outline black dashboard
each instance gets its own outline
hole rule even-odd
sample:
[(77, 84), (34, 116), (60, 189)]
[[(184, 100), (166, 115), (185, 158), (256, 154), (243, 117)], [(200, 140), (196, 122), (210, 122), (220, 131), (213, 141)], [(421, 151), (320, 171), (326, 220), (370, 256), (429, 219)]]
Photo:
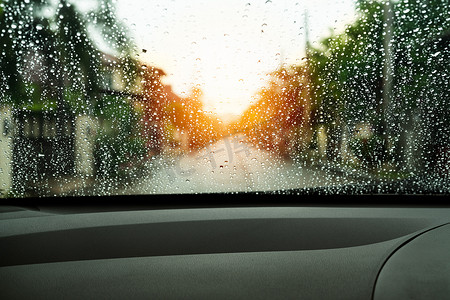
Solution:
[(363, 205), (340, 206), (320, 205), (274, 205), (247, 206), (152, 208), (93, 206), (84, 207), (46, 206), (35, 208), (2, 206), (0, 216), (0, 298), (5, 299), (125, 299), (317, 299), (405, 299), (446, 298), (450, 293), (450, 206)]

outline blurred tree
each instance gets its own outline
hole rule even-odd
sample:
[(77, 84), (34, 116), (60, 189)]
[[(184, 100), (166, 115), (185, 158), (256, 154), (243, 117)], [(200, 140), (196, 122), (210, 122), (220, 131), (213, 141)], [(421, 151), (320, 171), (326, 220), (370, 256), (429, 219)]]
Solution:
[(271, 150), (275, 153), (284, 156), (288, 156), (297, 151), (301, 151), (305, 149), (311, 137), (311, 127), (309, 122), (310, 110), (310, 102), (308, 76), (305, 64), (297, 67), (281, 68), (271, 73), (270, 78), (266, 86), (259, 91), (257, 95), (257, 101), (244, 112), (237, 126), (238, 130), (245, 131), (252, 141), (265, 149)]
[[(96, 4), (91, 11), (83, 11), (74, 3), (65, 0), (61, 0), (49, 3), (41, 0), (34, 0), (26, 1), (13, 0), (6, 2), (0, 2), (2, 8), (0, 18), (2, 46), (5, 55), (1, 61), (1, 73), (10, 84), (1, 88), (16, 93), (25, 90), (19, 86), (22, 82), (30, 79), (27, 73), (33, 72), (38, 76), (33, 77), (45, 91), (43, 97), (64, 99), (64, 90), (68, 87), (84, 91), (85, 97), (94, 98), (100, 89), (101, 76), (100, 69), (100, 53), (92, 35), (96, 30), (100, 30), (106, 38), (111, 51), (119, 52), (131, 58), (132, 45), (123, 26), (117, 21), (112, 4), (107, 0), (96, 0)], [(10, 100), (14, 103), (22, 103), (27, 101), (26, 97), (16, 95)], [(92, 101), (86, 101), (85, 105), (93, 105)], [(8, 85), (14, 85), (19, 88), (13, 89)], [(134, 84), (133, 77), (128, 80)]]
[[(450, 12), (447, 1), (437, 0), (410, 1), (402, 0), (391, 4), (393, 18), (392, 25), (392, 39), (386, 40), (386, 23), (385, 6), (383, 1), (359, 0), (357, 4), (358, 18), (355, 22), (347, 26), (344, 33), (331, 35), (322, 41), (321, 45), (312, 51), (311, 59), (313, 87), (313, 122), (326, 124), (330, 128), (342, 128), (344, 124), (351, 128), (361, 122), (369, 122), (372, 126), (374, 135), (384, 137), (384, 149), (375, 155), (381, 161), (389, 158), (386, 151), (391, 148), (390, 158), (394, 159), (399, 167), (403, 167), (412, 156), (410, 152), (419, 152), (420, 144), (414, 146), (408, 145), (407, 140), (413, 134), (422, 136), (420, 143), (428, 149), (434, 146), (426, 146), (436, 135), (439, 130), (446, 132), (439, 137), (448, 136), (448, 125), (449, 97), (448, 91), (449, 69), (449, 52), (448, 41), (444, 42), (450, 26)], [(392, 87), (387, 104), (383, 94), (386, 90), (383, 69), (386, 65), (386, 44), (392, 49)], [(427, 160), (430, 155), (424, 153), (421, 157)], [(333, 148), (338, 149), (339, 145), (335, 144)], [(413, 123), (414, 118), (421, 118)], [(413, 167), (418, 167), (417, 162)]]
[(20, 75), (19, 66), (20, 55), (16, 50), (17, 44), (18, 42), (13, 34), (13, 30), (17, 28), (17, 19), (20, 14), (15, 11), (11, 10), (9, 6), (2, 0), (0, 0), (0, 43), (1, 55), (2, 57), (0, 61), (0, 74), (1, 78), (0, 83), (0, 90), (2, 94), (0, 100), (2, 104), (10, 103), (12, 104), (25, 98), (25, 85)]
[(166, 74), (160, 69), (152, 67), (142, 64), (140, 74), (142, 86), (142, 93), (144, 96), (143, 105), (144, 103), (144, 110), (141, 121), (143, 125), (142, 135), (147, 142), (147, 147), (154, 154), (160, 153), (161, 149), (161, 140), (163, 136), (163, 121), (166, 116), (166, 108), (168, 100), (167, 95), (160, 78)]
[[(56, 167), (55, 176), (62, 173), (68, 161), (67, 156), (70, 151), (68, 144), (62, 142), (64, 133), (76, 106), (77, 112), (93, 114), (98, 101), (102, 80), (100, 52), (94, 41), (93, 33), (100, 30), (109, 39), (107, 42), (112, 51), (120, 52), (126, 58), (122, 68), (133, 74), (125, 77), (130, 83), (134, 83), (133, 71), (130, 66), (132, 45), (126, 37), (126, 32), (115, 17), (113, 6), (109, 0), (96, 0), (92, 10), (88, 11), (74, 1), (60, 0), (51, 2), (39, 0), (22, 1), (21, 0), (0, 1), (0, 35), (2, 55), (0, 62), (0, 90), (3, 94), (2, 102), (6, 101), (19, 109), (48, 101), (56, 104), (56, 134), (55, 141), (58, 146), (54, 148), (52, 164)], [(73, 95), (78, 95), (75, 101), (69, 102), (68, 98), (74, 99)]]
[[(412, 1), (402, 0), (395, 4), (394, 36), (395, 70), (393, 94), (395, 98), (392, 109), (396, 129), (402, 133), (397, 144), (397, 152), (402, 159), (406, 168), (422, 167), (426, 170), (434, 169), (440, 150), (447, 147), (450, 137), (450, 92), (448, 88), (450, 77), (450, 7), (447, 0), (432, 0)], [(408, 146), (408, 136), (412, 133), (416, 141)]]
[(172, 101), (167, 104), (165, 108), (166, 114), (166, 118), (171, 121), (172, 125), (183, 135), (182, 139), (186, 139), (187, 149), (183, 150), (197, 150), (206, 146), (211, 142), (216, 140), (223, 136), (225, 132), (224, 127), (220, 120), (212, 114), (209, 114), (203, 110), (203, 101), (202, 103), (203, 91), (198, 87), (196, 86), (192, 88), (190, 95), (184, 98), (172, 97)]

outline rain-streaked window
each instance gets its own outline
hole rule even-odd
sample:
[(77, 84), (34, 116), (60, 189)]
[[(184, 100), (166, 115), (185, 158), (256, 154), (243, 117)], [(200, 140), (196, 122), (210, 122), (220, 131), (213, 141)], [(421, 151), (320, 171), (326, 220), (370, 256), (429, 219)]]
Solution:
[(0, 197), (138, 194), (253, 192), (268, 191), (291, 193), (369, 193), (448, 194), (450, 190), (450, 4), (445, 0), (392, 0), (216, 1), (38, 0), (0, 0)]

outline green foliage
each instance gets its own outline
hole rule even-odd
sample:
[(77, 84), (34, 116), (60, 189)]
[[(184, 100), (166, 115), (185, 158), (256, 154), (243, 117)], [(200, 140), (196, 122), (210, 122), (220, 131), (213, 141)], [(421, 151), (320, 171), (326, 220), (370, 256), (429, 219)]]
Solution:
[(367, 0), (359, 0), (356, 5), (359, 16), (355, 22), (347, 26), (344, 32), (337, 34), (333, 33), (322, 41), (320, 47), (310, 50), (310, 65), (312, 85), (312, 118), (313, 124), (323, 123), (329, 126), (342, 123), (352, 126), (360, 122), (370, 122), (373, 126), (376, 138), (365, 143), (354, 141), (353, 150), (364, 162), (373, 163), (375, 157), (380, 158), (379, 149), (384, 143), (378, 142), (386, 126), (391, 128), (390, 133), (394, 148), (401, 149), (405, 147), (400, 139), (394, 142), (395, 136), (400, 135), (406, 122), (417, 115), (421, 127), (414, 129), (421, 138), (420, 142), (427, 153), (432, 153), (439, 144), (446, 144), (450, 135), (450, 91), (448, 87), (450, 80), (450, 9), (446, 0), (428, 0), (412, 1), (408, 0), (390, 1), (393, 13), (391, 48), (392, 52), (392, 88), (388, 105), (385, 112), (383, 95), (384, 91), (385, 44), (386, 16), (384, 10), (385, 1)]
[(67, 104), (68, 104), (68, 108), (75, 114), (81, 115), (90, 113), (89, 108), (89, 103), (80, 90), (67, 88), (65, 91), (64, 98)]
[(135, 136), (138, 119), (128, 99), (123, 97), (113, 96), (102, 96), (97, 102), (94, 114), (104, 119), (102, 128), (96, 140), (94, 155), (96, 161), (97, 173), (101, 176), (111, 177), (121, 176), (128, 171), (141, 163), (147, 157), (147, 150), (144, 139)]
[(0, 92), (2, 93), (2, 97), (0, 97), (1, 104), (5, 103), (12, 104), (24, 98), (25, 88), (23, 81), (20, 77), (18, 69), (18, 62), (19, 58), (14, 48), (14, 40), (9, 33), (12, 27), (14, 20), (8, 17), (6, 10), (6, 5), (2, 0), (0, 3), (0, 54), (2, 58), (0, 60)]
[(333, 34), (322, 41), (322, 49), (312, 49), (311, 62), (314, 101), (318, 110), (319, 123), (330, 124), (340, 118), (348, 122), (371, 121), (376, 118), (375, 113), (381, 97), (380, 91), (382, 76), (382, 41), (381, 37), (382, 29), (382, 7), (378, 2), (361, 1), (359, 5), (360, 17), (356, 22), (346, 27), (345, 32), (337, 35)]
[[(132, 82), (136, 74), (130, 66), (132, 44), (126, 37), (126, 32), (115, 16), (114, 7), (110, 0), (96, 0), (91, 11), (82, 13), (78, 4), (74, 1), (61, 0), (50, 2), (38, 0), (32, 0), (25, 2), (17, 0), (0, 2), (0, 49), (1, 53), (0, 66), (0, 90), (2, 94), (1, 101), (21, 105), (27, 102), (36, 102), (36, 98), (27, 91), (27, 85), (33, 84), (38, 85), (39, 97), (38, 101), (45, 101), (56, 98), (62, 107), (64, 102), (70, 102), (73, 106), (73, 99), (66, 99), (67, 94), (66, 87), (70, 87), (70, 93), (82, 93), (84, 110), (91, 111), (99, 94), (102, 80), (100, 52), (97, 48), (93, 38), (87, 29), (88, 25), (96, 27), (105, 33), (104, 37), (111, 47), (111, 51), (120, 51), (125, 60), (123, 67), (128, 73), (127, 77)], [(43, 11), (54, 11), (49, 15)]]
[(102, 118), (111, 123), (110, 129), (117, 134), (123, 136), (132, 135), (136, 127), (138, 121), (137, 116), (128, 99), (123, 97), (115, 96), (106, 96), (106, 95), (99, 98), (97, 102), (97, 106), (95, 107), (94, 114)]
[(34, 112), (51, 111), (56, 111), (57, 106), (56, 101), (48, 100), (46, 101), (42, 102), (34, 102), (26, 104), (21, 108)]
[(96, 163), (97, 175), (104, 177), (114, 177), (122, 175), (140, 163), (146, 158), (147, 152), (144, 140), (140, 138), (132, 138), (130, 137), (123, 139), (117, 136), (109, 134), (101, 134), (97, 137), (94, 152), (95, 161)]
[(356, 156), (358, 158), (364, 163), (368, 166), (373, 167), (386, 159), (386, 155), (383, 138), (379, 135), (373, 135), (368, 138), (353, 138), (349, 144), (350, 148)]
[[(322, 41), (321, 46), (324, 50), (320, 49), (312, 49), (311, 63), (315, 90), (316, 102), (326, 123), (330, 122), (339, 114), (347, 120), (356, 122), (361, 121), (374, 121), (379, 117), (375, 114), (380, 112), (379, 105), (381, 101), (383, 60), (384, 55), (383, 40), (384, 17), (382, 3), (378, 1), (358, 1), (357, 6), (360, 16), (353, 24), (348, 25), (344, 33), (338, 34), (333, 34)], [(437, 90), (448, 90), (443, 82), (432, 76), (438, 72), (443, 74), (442, 78), (448, 82), (449, 68), (449, 49), (444, 49), (439, 43), (439, 37), (446, 33), (450, 30), (450, 11), (447, 4), (440, 0), (426, 1), (412, 1), (403, 0), (394, 4), (393, 41), (395, 74), (394, 79), (394, 90), (395, 103), (398, 110), (402, 111), (416, 107), (418, 95), (424, 95), (425, 90), (430, 90), (430, 83)]]

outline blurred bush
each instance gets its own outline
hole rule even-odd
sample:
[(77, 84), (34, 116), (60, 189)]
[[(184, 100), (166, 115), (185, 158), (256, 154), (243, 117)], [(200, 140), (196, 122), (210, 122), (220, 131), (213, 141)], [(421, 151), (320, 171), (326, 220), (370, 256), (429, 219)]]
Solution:
[(383, 138), (379, 135), (375, 134), (368, 137), (361, 138), (357, 137), (352, 138), (349, 144), (350, 148), (355, 156), (363, 163), (370, 167), (379, 166), (386, 158), (386, 153)]
[(147, 149), (145, 146), (145, 142), (142, 138), (136, 137), (130, 137), (123, 139), (113, 135), (101, 134), (97, 137), (94, 152), (96, 170), (97, 176), (104, 177), (111, 177), (124, 176), (133, 169), (141, 166), (147, 157)]

